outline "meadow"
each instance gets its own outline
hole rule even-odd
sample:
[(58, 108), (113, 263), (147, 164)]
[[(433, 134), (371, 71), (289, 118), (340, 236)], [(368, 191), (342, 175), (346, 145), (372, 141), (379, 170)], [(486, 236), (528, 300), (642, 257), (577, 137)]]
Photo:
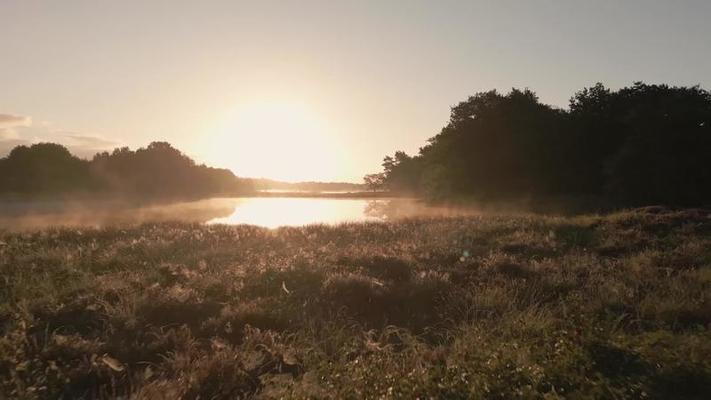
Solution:
[(520, 214), (408, 219), (402, 221), (270, 229), (256, 227), (166, 223), (96, 229), (56, 229), (0, 234), (0, 398), (42, 399), (71, 398), (201, 399), (246, 398), (547, 398), (598, 398), (703, 399), (711, 392), (711, 211), (650, 207), (602, 215), (563, 217)]

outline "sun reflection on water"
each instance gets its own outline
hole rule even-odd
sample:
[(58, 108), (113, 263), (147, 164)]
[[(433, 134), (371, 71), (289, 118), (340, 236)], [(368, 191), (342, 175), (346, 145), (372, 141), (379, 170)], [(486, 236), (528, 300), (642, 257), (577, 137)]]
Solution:
[(173, 221), (181, 222), (232, 225), (247, 224), (271, 228), (317, 224), (335, 224), (347, 222), (386, 221), (415, 217), (470, 215), (470, 211), (429, 206), (413, 199), (401, 199), (383, 198), (376, 199), (338, 198), (255, 197), (251, 198), (219, 198), (163, 204), (143, 205), (110, 201), (82, 202), (70, 202), (0, 203), (0, 230), (15, 230), (41, 229), (49, 227), (93, 227), (122, 226)]
[(250, 224), (273, 228), (281, 226), (295, 226), (320, 223), (331, 224), (346, 222), (367, 221), (376, 221), (382, 219), (367, 214), (366, 209), (368, 203), (362, 200), (354, 199), (341, 199), (337, 200), (329, 199), (299, 198), (245, 198), (237, 201), (234, 212), (230, 216), (215, 218), (206, 222), (210, 224)]

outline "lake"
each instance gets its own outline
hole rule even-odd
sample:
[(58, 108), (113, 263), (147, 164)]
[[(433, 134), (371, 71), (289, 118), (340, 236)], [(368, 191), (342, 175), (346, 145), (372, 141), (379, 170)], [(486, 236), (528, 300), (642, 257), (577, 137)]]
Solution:
[(0, 230), (26, 230), (60, 226), (83, 227), (100, 227), (114, 225), (132, 225), (149, 222), (177, 221), (210, 224), (248, 224), (272, 228), (313, 224), (335, 224), (347, 222), (383, 221), (409, 217), (460, 214), (465, 212), (429, 206), (413, 199), (399, 198), (319, 198), (297, 197), (248, 197), (242, 198), (220, 198), (165, 204), (133, 205), (117, 201), (58, 201), (6, 202), (0, 203)]

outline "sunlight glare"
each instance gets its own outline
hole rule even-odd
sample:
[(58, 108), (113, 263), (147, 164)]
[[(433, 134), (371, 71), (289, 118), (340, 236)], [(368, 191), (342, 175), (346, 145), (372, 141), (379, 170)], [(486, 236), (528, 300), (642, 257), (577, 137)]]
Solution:
[(337, 172), (333, 170), (333, 166), (338, 164), (337, 155), (339, 148), (330, 135), (327, 123), (303, 103), (280, 101), (256, 101), (239, 106), (226, 117), (224, 122), (211, 137), (211, 150), (215, 164), (227, 166), (240, 176), (263, 177), (289, 181), (310, 180), (327, 180), (337, 176)]
[(282, 226), (295, 226), (324, 223), (331, 224), (360, 221), (378, 221), (377, 217), (367, 215), (365, 210), (368, 203), (360, 199), (337, 199), (291, 198), (250, 198), (238, 200), (234, 211), (230, 216), (215, 218), (206, 223), (211, 224), (248, 224), (274, 228)]

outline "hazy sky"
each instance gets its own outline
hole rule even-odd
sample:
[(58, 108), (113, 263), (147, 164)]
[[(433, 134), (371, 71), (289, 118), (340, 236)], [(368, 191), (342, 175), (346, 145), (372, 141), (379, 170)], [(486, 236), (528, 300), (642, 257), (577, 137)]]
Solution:
[(123, 144), (133, 148), (158, 140), (168, 141), (200, 162), (232, 169), (237, 175), (296, 180), (360, 180), (363, 174), (379, 170), (382, 157), (399, 149), (413, 153), (446, 123), (450, 107), (476, 91), (530, 87), (544, 101), (564, 108), (574, 91), (601, 81), (614, 88), (642, 80), (650, 83), (697, 84), (711, 90), (711, 0), (512, 1), (348, 1), (100, 1), (62, 1), (0, 0), (0, 154), (17, 144), (44, 141), (62, 142), (81, 155)]

